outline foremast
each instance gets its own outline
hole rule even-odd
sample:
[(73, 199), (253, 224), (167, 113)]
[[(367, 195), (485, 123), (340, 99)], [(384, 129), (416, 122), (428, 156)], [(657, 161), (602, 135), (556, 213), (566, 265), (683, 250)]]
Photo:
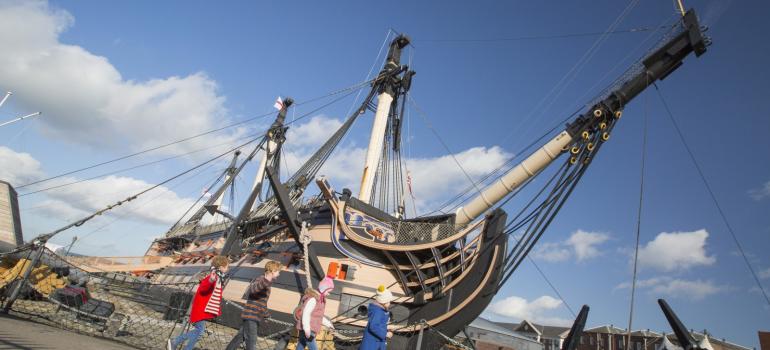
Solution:
[[(408, 90), (414, 72), (408, 71), (408, 67), (400, 65), (401, 52), (410, 42), (409, 38), (403, 35), (399, 35), (391, 42), (387, 58), (384, 66), (379, 75), (385, 79), (378, 80), (378, 100), (365, 162), (358, 199), (366, 203), (370, 203), (372, 196), (377, 171), (382, 159), (386, 131), (388, 127), (388, 122), (396, 107), (396, 97), (400, 91)], [(398, 75), (402, 70), (407, 72), (402, 76)]]
[[(545, 168), (563, 153), (570, 152), (577, 155), (583, 147), (593, 150), (597, 145), (590, 142), (572, 146), (581, 141), (595, 140), (594, 136), (600, 134), (599, 142), (606, 142), (609, 137), (609, 132), (617, 119), (619, 119), (626, 104), (646, 88), (658, 80), (662, 80), (681, 65), (684, 58), (693, 52), (698, 56), (703, 54), (710, 42), (703, 34), (694, 10), (689, 10), (682, 18), (683, 31), (677, 35), (642, 61), (642, 70), (626, 81), (593, 106), (585, 113), (579, 116), (562, 131), (523, 161), (486, 188), (466, 205), (457, 209), (456, 214), (455, 225), (461, 228), (482, 215)], [(577, 161), (577, 157), (572, 157), (571, 162)]]

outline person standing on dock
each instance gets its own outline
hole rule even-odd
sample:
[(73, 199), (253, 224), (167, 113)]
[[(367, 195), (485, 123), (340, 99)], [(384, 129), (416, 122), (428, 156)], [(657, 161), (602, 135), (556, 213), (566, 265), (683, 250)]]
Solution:
[(272, 282), (277, 278), (281, 270), (281, 264), (275, 261), (268, 261), (265, 265), (264, 275), (252, 281), (247, 290), (247, 303), (241, 315), (242, 319), (242, 323), (240, 329), (227, 346), (225, 350), (234, 350), (238, 348), (241, 343), (245, 343), (247, 350), (255, 350), (258, 333), (258, 325), (270, 317), (267, 306), (267, 303), (270, 296)]
[(172, 341), (171, 339), (167, 339), (167, 350), (173, 350), (187, 341), (184, 350), (192, 350), (202, 334), (204, 333), (205, 325), (205, 321), (211, 319), (218, 317), (221, 313), (222, 296), (224, 275), (229, 270), (229, 262), (226, 256), (215, 256), (212, 260), (211, 272), (201, 279), (194, 296), (190, 313), (189, 321), (193, 328), (187, 332), (184, 332)]
[(394, 298), (391, 292), (381, 284), (377, 290), (374, 302), (370, 303), (368, 310), (368, 319), (367, 323), (359, 350), (385, 350), (387, 346), (387, 340), (393, 336), (392, 332), (388, 331), (387, 327), (389, 320), (389, 312), (390, 304)]

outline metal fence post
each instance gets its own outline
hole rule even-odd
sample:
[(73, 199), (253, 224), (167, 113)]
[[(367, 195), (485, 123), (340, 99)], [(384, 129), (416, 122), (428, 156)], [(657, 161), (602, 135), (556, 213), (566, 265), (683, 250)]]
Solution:
[(38, 249), (29, 265), (25, 270), (22, 279), (17, 284), (11, 294), (4, 307), (2, 311), (3, 313), (8, 314), (11, 309), (13, 304), (18, 297), (20, 293), (22, 288), (24, 287), (30, 276), (32, 271), (39, 261), (45, 249), (44, 243), (41, 243)]
[(422, 326), (421, 326), (418, 334), (418, 338), (416, 346), (416, 350), (421, 350), (422, 343), (423, 339), (423, 333), (425, 326), (425, 322), (426, 321), (422, 320)]

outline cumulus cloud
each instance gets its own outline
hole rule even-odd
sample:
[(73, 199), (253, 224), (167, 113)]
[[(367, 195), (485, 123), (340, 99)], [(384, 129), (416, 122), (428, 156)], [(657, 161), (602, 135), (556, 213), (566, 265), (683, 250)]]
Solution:
[[(202, 72), (140, 81), (127, 79), (104, 57), (92, 53), (83, 47), (62, 43), (59, 36), (76, 22), (67, 11), (52, 8), (45, 1), (8, 1), (0, 4), (0, 47), (14, 54), (0, 55), (0, 79), (4, 88), (15, 92), (14, 101), (25, 108), (44, 111), (45, 117), (38, 120), (46, 134), (65, 141), (91, 147), (127, 147), (141, 149), (162, 144), (213, 129), (228, 122), (224, 105), (225, 98), (217, 92), (217, 83)], [(245, 131), (237, 130), (229, 135), (209, 135), (164, 149), (160, 152), (177, 154), (200, 148), (204, 145), (232, 140)]]
[(554, 325), (566, 325), (572, 322), (569, 320), (547, 315), (561, 306), (564, 302), (550, 296), (545, 295), (528, 302), (525, 298), (515, 296), (510, 296), (498, 301), (492, 303), (486, 310), (500, 316), (511, 318), (518, 320), (527, 320), (539, 323)]
[(8, 182), (12, 185), (17, 186), (43, 178), (43, 171), (41, 170), (40, 163), (28, 153), (18, 153), (7, 147), (0, 146), (0, 180)]
[[(57, 216), (72, 217), (80, 213), (84, 215), (96, 211), (125, 198), (129, 195), (145, 190), (153, 185), (144, 181), (128, 177), (109, 176), (104, 178), (90, 180), (53, 190), (48, 193), (48, 204), (43, 210)], [(134, 219), (150, 223), (168, 225), (173, 224), (195, 201), (188, 198), (181, 198), (168, 188), (161, 186), (135, 200), (115, 209), (114, 213), (118, 215), (126, 215)]]
[(611, 238), (607, 233), (594, 232), (590, 232), (582, 230), (577, 230), (567, 239), (561, 242), (550, 242), (539, 246), (532, 255), (536, 258), (550, 262), (559, 262), (568, 260), (574, 257), (578, 261), (582, 261), (599, 256), (602, 252), (597, 247)]
[(318, 115), (311, 118), (308, 122), (297, 125), (292, 125), (287, 132), (287, 142), (294, 148), (306, 148), (316, 149), (326, 141), (343, 123), (340, 119), (332, 118), (322, 115)]
[[(718, 285), (710, 280), (702, 280), (700, 279), (694, 280), (679, 279), (663, 276), (648, 279), (638, 280), (636, 286), (640, 289), (647, 289), (650, 294), (657, 297), (662, 296), (667, 296), (677, 298), (686, 298), (696, 300), (701, 300), (709, 296), (729, 290), (728, 286)], [(626, 289), (631, 287), (631, 282), (624, 282), (615, 287), (615, 289)]]
[[(84, 216), (152, 186), (153, 184), (137, 179), (121, 176), (109, 176), (103, 178), (85, 181), (68, 186), (55, 189), (45, 192), (46, 197), (34, 206), (38, 211), (52, 217), (70, 220)], [(115, 212), (133, 219), (151, 223), (168, 225), (174, 223), (194, 201), (187, 198), (182, 198), (168, 188), (162, 186), (114, 210)], [(0, 180), (4, 180), (14, 184), (25, 183), (43, 178), (45, 174), (40, 168), (40, 163), (29, 154), (16, 152), (6, 147), (0, 147)], [(61, 184), (77, 181), (75, 177), (64, 177), (48, 183), (52, 185)]]
[[(406, 158), (406, 167), (409, 171), (412, 181), (412, 185), (418, 208), (431, 208), (436, 202), (447, 198), (469, 185), (468, 179), (452, 157), (454, 156), (468, 175), (476, 181), (481, 177), (496, 169), (512, 156), (498, 147), (474, 147), (454, 154), (436, 157)], [(287, 167), (295, 172), (312, 154), (325, 141), (342, 125), (342, 121), (328, 116), (320, 115), (312, 118), (309, 122), (290, 127), (284, 147), (284, 158)], [(319, 172), (319, 175), (326, 175), (338, 190), (346, 187), (352, 189), (354, 196), (358, 194), (367, 148), (354, 144), (340, 145)]]
[(639, 265), (644, 268), (650, 268), (668, 272), (679, 270), (684, 270), (698, 266), (707, 266), (716, 263), (716, 257), (712, 255), (708, 255), (706, 251), (706, 243), (709, 233), (704, 229), (691, 232), (675, 232), (671, 233), (663, 232), (657, 235), (655, 239), (649, 242), (639, 250)]
[(750, 197), (757, 201), (770, 197), (770, 181), (768, 181), (761, 187), (749, 190), (748, 193)]

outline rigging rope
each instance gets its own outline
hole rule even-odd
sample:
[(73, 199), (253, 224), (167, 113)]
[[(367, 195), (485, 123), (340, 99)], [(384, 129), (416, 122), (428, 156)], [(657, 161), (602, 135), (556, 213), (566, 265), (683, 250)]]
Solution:
[[(15, 188), (17, 189), (52, 180), (58, 178), (98, 167), (116, 162), (167, 147), (184, 142), (222, 130), (244, 124), (267, 116), (274, 115), (274, 111), (270, 111), (226, 126), (210, 130), (161, 145), (156, 146), (106, 161), (98, 163), (78, 169), (69, 171), (53, 176), (21, 185)], [(334, 91), (324, 95), (300, 102), (295, 102), (294, 107), (310, 103), (348, 91), (359, 89), (371, 83), (374, 79), (362, 82)], [(301, 119), (299, 118), (285, 124), (286, 125), (291, 124)]]
[(640, 231), (643, 205), (644, 183), (645, 168), (647, 147), (648, 127), (648, 109), (647, 96), (645, 93), (644, 106), (643, 129), (643, 137), (640, 172), (640, 179), (639, 200), (637, 216), (636, 233), (635, 249), (634, 253), (633, 270), (631, 290), (629, 318), (627, 330), (627, 349), (631, 349), (631, 333), (634, 310), (634, 305), (636, 288), (638, 265), (638, 258), (640, 239)]
[(444, 148), (448, 155), (453, 159), (455, 163), (475, 189), (480, 195), (481, 191), (474, 180), (470, 176), (457, 159), (454, 153), (450, 150), (448, 146), (433, 127), (431, 123), (427, 120), (427, 116), (423, 110), (417, 105), (413, 97), (410, 95), (407, 97), (414, 107), (415, 109), (422, 118), (426, 125), (436, 137), (441, 144)]
[(222, 157), (232, 152), (237, 149), (247, 145), (257, 140), (257, 137), (247, 142), (214, 157), (189, 169), (184, 171), (148, 188), (105, 207), (89, 215), (71, 223), (63, 227), (49, 233), (40, 235), (35, 238), (28, 244), (34, 245), (41, 240), (46, 241), (58, 234), (73, 227), (77, 227), (106, 212), (111, 210), (116, 207), (136, 199), (140, 196), (197, 169)]
[(670, 120), (674, 126), (677, 133), (699, 175), (718, 211), (721, 218), (728, 230), (745, 263), (767, 303), (770, 307), (770, 298), (761, 283), (757, 275), (737, 237), (714, 193), (692, 151), (688, 144), (665, 99), (657, 85), (653, 83), (657, 93), (660, 98)]
[(125, 172), (164, 162), (208, 150), (226, 145), (230, 145), (243, 140), (260, 137), (264, 135), (263, 133), (259, 134), (252, 134), (230, 141), (207, 147), (197, 149), (192, 151), (169, 157), (144, 163), (130, 167), (104, 173), (90, 177), (62, 184), (52, 186), (20, 194), (19, 197), (30, 195), (64, 187), (107, 176)]
[(524, 36), (504, 38), (481, 38), (459, 39), (423, 39), (415, 40), (419, 43), (428, 42), (504, 42), (529, 40), (548, 39), (554, 39), (580, 37), (600, 36), (603, 35), (617, 34), (636, 33), (652, 31), (659, 29), (659, 27), (636, 27), (638, 28), (621, 29), (602, 32), (595, 32), (573, 33), (546, 35), (540, 35)]
[[(102, 230), (108, 227), (116, 222), (126, 218), (131, 213), (128, 212), (115, 218), (111, 221), (102, 226), (91, 231), (80, 237), (72, 244), (72, 248), (76, 243), (82, 243), (85, 239)], [(200, 175), (201, 174), (212, 167), (213, 167), (214, 163), (213, 163), (208, 166), (202, 169), (198, 172), (178, 183), (173, 186), (169, 187), (169, 189), (173, 189)], [(145, 206), (164, 195), (164, 193), (161, 193), (156, 196), (150, 199), (135, 209), (135, 211)], [(205, 195), (205, 191), (204, 193), (193, 205), (197, 204), (200, 199)], [(192, 207), (189, 208), (182, 217), (188, 213)], [(218, 176), (221, 178), (222, 175)]]
[[(509, 139), (520, 131), (523, 126), (528, 125), (525, 131), (529, 131), (534, 122), (538, 118), (532, 119), (539, 110), (539, 115), (543, 115), (555, 102), (558, 97), (562, 94), (568, 85), (572, 83), (577, 75), (590, 60), (604, 43), (607, 37), (606, 33), (613, 31), (625, 18), (636, 5), (639, 0), (631, 0), (629, 3), (607, 29), (604, 34), (600, 36), (576, 62), (570, 69), (538, 103), (523, 119), (521, 123), (500, 141), (505, 141)], [(550, 103), (546, 103), (550, 98)]]

